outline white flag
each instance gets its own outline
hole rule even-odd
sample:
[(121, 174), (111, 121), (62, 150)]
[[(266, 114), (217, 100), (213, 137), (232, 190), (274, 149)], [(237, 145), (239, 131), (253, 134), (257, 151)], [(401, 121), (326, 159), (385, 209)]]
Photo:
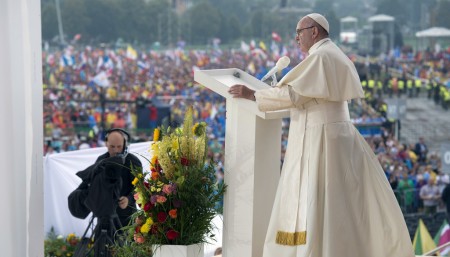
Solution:
[(109, 86), (109, 82), (107, 74), (103, 71), (102, 71), (96, 75), (93, 79), (93, 82), (102, 87), (106, 87)]

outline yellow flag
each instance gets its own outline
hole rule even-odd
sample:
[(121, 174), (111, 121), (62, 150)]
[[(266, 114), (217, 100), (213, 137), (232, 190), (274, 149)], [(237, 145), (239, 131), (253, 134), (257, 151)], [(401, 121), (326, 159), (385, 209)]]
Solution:
[(130, 45), (128, 45), (127, 48), (126, 57), (130, 59), (135, 60), (137, 59), (137, 51)]
[(265, 50), (267, 49), (265, 43), (262, 41), (259, 42), (259, 46), (263, 51), (267, 51)]
[(436, 248), (436, 245), (434, 241), (422, 220), (423, 219), (419, 219), (419, 224), (416, 230), (413, 242), (413, 247), (416, 255), (421, 255)]

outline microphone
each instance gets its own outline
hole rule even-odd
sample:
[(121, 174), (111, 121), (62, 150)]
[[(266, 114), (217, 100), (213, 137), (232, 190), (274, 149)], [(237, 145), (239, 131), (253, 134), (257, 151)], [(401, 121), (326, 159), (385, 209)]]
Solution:
[(289, 65), (290, 61), (289, 57), (285, 56), (282, 56), (277, 62), (275, 66), (270, 70), (269, 71), (261, 80), (262, 81), (264, 81), (271, 77), (273, 75), (285, 68)]

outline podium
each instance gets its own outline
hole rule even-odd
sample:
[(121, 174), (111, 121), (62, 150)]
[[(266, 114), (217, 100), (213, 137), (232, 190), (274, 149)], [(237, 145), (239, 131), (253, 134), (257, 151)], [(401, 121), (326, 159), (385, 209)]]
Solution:
[(215, 70), (199, 70), (194, 72), (194, 80), (206, 87), (226, 98), (226, 121), (224, 179), (228, 187), (224, 197), (223, 257), (262, 257), (264, 243), (279, 179), (281, 167), (281, 152), (282, 118), (289, 117), (289, 110), (269, 112), (259, 112), (256, 102), (245, 99), (233, 98), (228, 92), (229, 87), (236, 84), (243, 84), (254, 90), (269, 88), (270, 86), (239, 69), (219, 69)]

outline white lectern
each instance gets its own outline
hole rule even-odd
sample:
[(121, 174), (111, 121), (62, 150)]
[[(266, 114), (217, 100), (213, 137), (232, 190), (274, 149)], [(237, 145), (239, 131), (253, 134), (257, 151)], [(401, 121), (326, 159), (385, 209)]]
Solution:
[(225, 149), (225, 182), (228, 186), (224, 201), (223, 257), (261, 257), (266, 234), (280, 174), (281, 162), (281, 134), (282, 124), (281, 119), (289, 116), (289, 111), (263, 112), (259, 111), (255, 102), (244, 99), (233, 98), (228, 92), (229, 87), (235, 84), (242, 84), (256, 90), (270, 87), (240, 69), (221, 69), (217, 70), (199, 70), (194, 72), (194, 80), (226, 98), (226, 126)]

